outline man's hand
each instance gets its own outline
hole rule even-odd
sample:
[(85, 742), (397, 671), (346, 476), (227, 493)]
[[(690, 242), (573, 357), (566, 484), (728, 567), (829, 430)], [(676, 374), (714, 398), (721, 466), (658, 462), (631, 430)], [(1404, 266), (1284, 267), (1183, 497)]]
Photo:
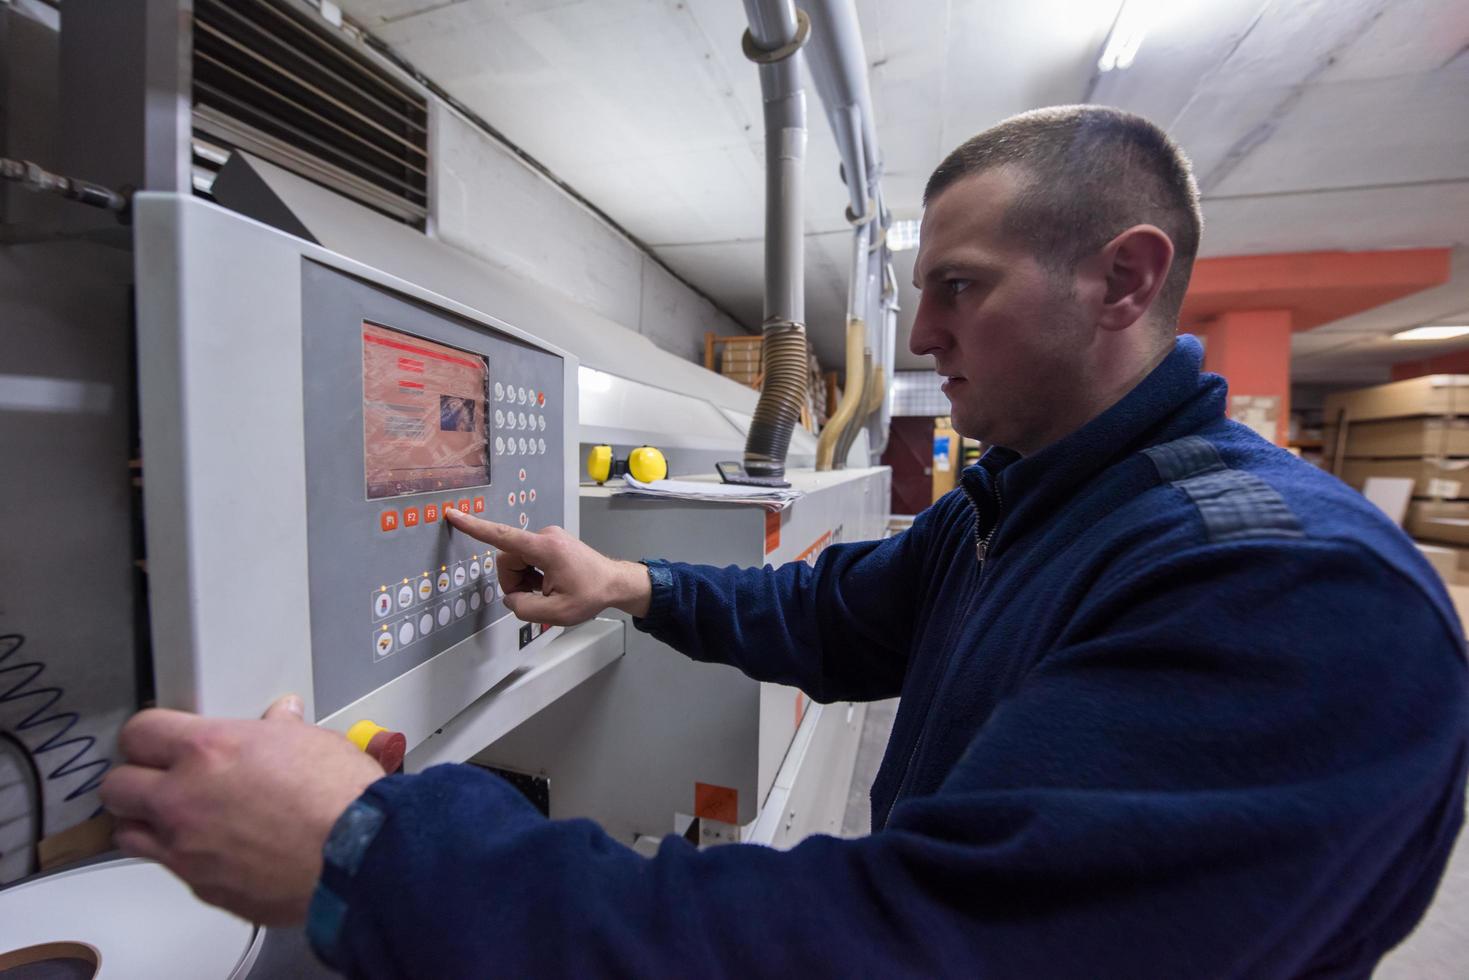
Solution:
[(183, 712), (155, 709), (140, 712), (121, 729), (118, 746), (127, 763), (109, 771), (99, 791), (104, 806), (119, 819), (114, 840), (125, 854), (156, 860), (183, 879), (200, 898), (264, 926), (284, 926), (303, 922), (322, 864), (322, 848), (335, 819), (383, 772), (377, 763), (337, 733), (304, 723), (300, 698), (293, 695), (278, 700), (260, 721), (209, 719)]
[(506, 605), (521, 621), (570, 626), (585, 622), (611, 606), (639, 617), (647, 615), (651, 596), (651, 585), (647, 569), (642, 564), (609, 559), (557, 527), (531, 532), (479, 519), (451, 508), (444, 511), (445, 517), (455, 529), (501, 550), (496, 563)]

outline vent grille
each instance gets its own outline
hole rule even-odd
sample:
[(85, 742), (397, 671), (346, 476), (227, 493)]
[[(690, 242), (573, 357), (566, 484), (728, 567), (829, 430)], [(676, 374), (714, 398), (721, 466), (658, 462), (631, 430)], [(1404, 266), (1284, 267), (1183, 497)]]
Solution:
[(400, 84), (305, 15), (276, 0), (195, 0), (193, 43), (194, 186), (205, 196), (229, 149), (245, 150), (324, 184), (400, 220), (422, 227), (427, 214), (427, 106), (425, 98)]

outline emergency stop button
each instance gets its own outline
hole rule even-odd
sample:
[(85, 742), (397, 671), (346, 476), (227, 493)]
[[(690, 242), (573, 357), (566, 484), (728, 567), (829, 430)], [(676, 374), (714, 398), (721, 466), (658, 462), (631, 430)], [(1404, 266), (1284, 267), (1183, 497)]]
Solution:
[(401, 733), (391, 731), (369, 720), (364, 719), (353, 724), (346, 733), (348, 740), (377, 761), (385, 773), (392, 774), (401, 769), (406, 751), (406, 737)]

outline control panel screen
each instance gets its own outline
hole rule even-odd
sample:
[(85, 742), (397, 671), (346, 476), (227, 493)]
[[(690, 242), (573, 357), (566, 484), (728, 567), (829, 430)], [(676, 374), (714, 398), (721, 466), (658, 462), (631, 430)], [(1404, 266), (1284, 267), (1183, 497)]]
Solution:
[(368, 499), (490, 484), (489, 427), (487, 417), (489, 374), (486, 358), (365, 321), (362, 330), (365, 483)]

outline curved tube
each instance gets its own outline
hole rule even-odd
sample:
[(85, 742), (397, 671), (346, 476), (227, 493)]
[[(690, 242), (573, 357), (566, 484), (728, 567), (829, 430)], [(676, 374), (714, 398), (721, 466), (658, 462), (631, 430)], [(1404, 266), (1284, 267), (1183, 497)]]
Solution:
[(846, 386), (836, 411), (818, 438), (816, 465), (817, 470), (829, 470), (833, 468), (838, 444), (845, 429), (854, 423), (863, 400), (866, 379), (864, 369), (866, 324), (859, 318), (849, 317), (847, 327), (846, 360)]

